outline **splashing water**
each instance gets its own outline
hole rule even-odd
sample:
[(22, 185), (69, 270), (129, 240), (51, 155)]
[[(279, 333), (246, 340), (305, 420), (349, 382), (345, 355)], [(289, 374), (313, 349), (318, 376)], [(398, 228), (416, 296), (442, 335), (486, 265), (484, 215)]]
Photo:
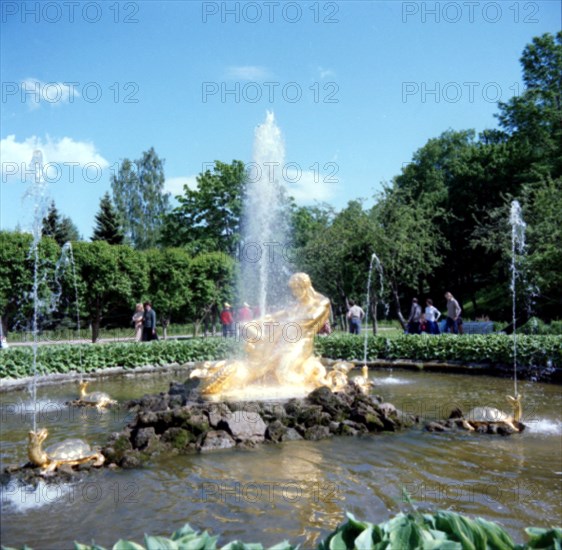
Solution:
[(34, 306), (33, 311), (32, 332), (33, 336), (33, 376), (31, 386), (31, 394), (34, 406), (33, 409), (33, 431), (36, 431), (36, 419), (37, 413), (36, 409), (37, 393), (36, 381), (37, 375), (38, 319), (38, 310), (39, 304), (38, 287), (39, 283), (38, 274), (39, 257), (38, 252), (38, 247), (42, 234), (42, 222), (46, 214), (48, 206), (48, 202), (47, 185), (44, 177), (43, 158), (42, 150), (34, 150), (29, 167), (29, 171), (25, 174), (29, 180), (29, 186), (23, 198), (33, 200), (33, 215), (32, 234), (33, 238), (30, 250), (30, 254), (33, 258), (34, 266), (34, 272), (32, 292), (33, 302)]
[(511, 204), (510, 221), (512, 232), (511, 267), (511, 281), (512, 303), (513, 338), (514, 388), (515, 398), (518, 394), (517, 383), (517, 345), (516, 322), (516, 282), (520, 274), (517, 267), (517, 256), (521, 256), (524, 252), (525, 248), (525, 231), (526, 225), (522, 218), (521, 211), (521, 207), (518, 201), (514, 200)]
[[(79, 294), (77, 282), (75, 262), (73, 254), (73, 250), (71, 242), (66, 242), (62, 248), (61, 258), (58, 264), (63, 265), (70, 263), (72, 273), (75, 298), (76, 320), (77, 338), (80, 345), (81, 332), (80, 334), (80, 319), (79, 298)], [(81, 383), (83, 379), (82, 356), (82, 350), (80, 346), (78, 347), (79, 353), (80, 368), (79, 379)]]
[(534, 434), (553, 435), (562, 435), (562, 422), (559, 420), (542, 419), (532, 423), (527, 424), (527, 429)]
[[(363, 364), (366, 365), (367, 361), (367, 353), (368, 331), (368, 321), (370, 306), (370, 290), (372, 274), (372, 270), (375, 259), (379, 260), (378, 259), (375, 253), (373, 253), (370, 260), (367, 285), (365, 314), (364, 343)], [(373, 319), (373, 323), (376, 321)]]
[(284, 211), (286, 202), (283, 181), (285, 150), (283, 139), (272, 112), (267, 112), (265, 122), (256, 128), (254, 141), (253, 162), (248, 165), (247, 183), (242, 230), (241, 265), (241, 276), (240, 293), (243, 299), (255, 305), (256, 301), (263, 316), (270, 307), (283, 303), (286, 299), (287, 280), (292, 271), (286, 256), (289, 233), (287, 218)]

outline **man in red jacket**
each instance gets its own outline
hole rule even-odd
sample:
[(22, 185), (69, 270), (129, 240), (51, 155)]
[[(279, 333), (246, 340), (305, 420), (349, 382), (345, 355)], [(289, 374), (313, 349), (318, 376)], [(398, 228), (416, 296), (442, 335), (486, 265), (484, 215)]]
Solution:
[(224, 307), (220, 314), (220, 319), (222, 326), (222, 333), (223, 337), (228, 337), (229, 335), (233, 335), (233, 329), (234, 319), (232, 314), (231, 307), (229, 303), (225, 302)]

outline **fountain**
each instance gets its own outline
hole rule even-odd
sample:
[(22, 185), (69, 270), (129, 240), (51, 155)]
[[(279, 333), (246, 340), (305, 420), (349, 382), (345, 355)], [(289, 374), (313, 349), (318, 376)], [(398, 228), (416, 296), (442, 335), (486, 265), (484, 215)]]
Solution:
[(41, 150), (35, 150), (32, 157), (29, 167), (32, 178), (28, 189), (23, 198), (33, 199), (32, 243), (30, 249), (30, 254), (33, 258), (34, 271), (33, 278), (32, 294), (34, 307), (33, 312), (32, 330), (33, 338), (33, 362), (31, 387), (32, 407), (32, 429), (29, 433), (29, 441), (27, 451), (31, 466), (40, 468), (42, 473), (48, 473), (52, 472), (61, 465), (76, 465), (93, 461), (96, 466), (101, 466), (105, 459), (103, 455), (80, 439), (69, 439), (55, 444), (43, 450), (42, 445), (48, 434), (47, 428), (37, 429), (37, 364), (38, 336), (39, 276), (38, 272), (39, 262), (38, 246), (42, 236), (42, 225), (47, 209), (48, 201), (47, 184), (44, 177), (43, 156)]
[(34, 307), (33, 308), (32, 330), (33, 340), (33, 375), (31, 385), (31, 393), (33, 404), (33, 412), (32, 417), (33, 431), (35, 432), (37, 428), (37, 413), (36, 409), (37, 401), (37, 356), (38, 334), (38, 307), (39, 303), (38, 288), (39, 281), (38, 276), (38, 268), (39, 262), (38, 247), (42, 234), (42, 223), (48, 208), (47, 184), (44, 177), (43, 168), (43, 155), (41, 150), (34, 150), (29, 167), (32, 176), (29, 187), (24, 197), (33, 201), (33, 213), (32, 234), (33, 238), (30, 250), (30, 254), (33, 258), (34, 271), (33, 278), (32, 295)]
[(258, 320), (246, 323), (241, 330), (245, 345), (246, 359), (242, 360), (234, 359), (215, 362), (206, 362), (191, 373), (191, 377), (201, 379), (201, 394), (220, 400), (227, 398), (282, 398), (303, 396), (321, 385), (339, 389), (342, 384), (326, 377), (326, 370), (318, 358), (314, 356), (314, 339), (319, 327), (323, 326), (330, 314), (330, 303), (328, 299), (314, 290), (308, 275), (296, 272), (289, 280), (289, 286), (294, 298), (293, 304), (272, 314), (267, 314)]
[[(366, 297), (365, 320), (364, 352), (363, 363), (365, 366), (367, 361), (367, 347), (368, 325), (368, 319), (370, 308), (370, 293), (372, 270), (375, 261), (380, 275), (380, 295), (382, 296), (384, 288), (383, 285), (383, 271), (381, 262), (376, 253), (373, 253), (371, 257), (369, 268), (367, 287)], [(373, 324), (376, 324), (376, 307), (375, 309), (375, 313), (373, 317)]]
[[(271, 397), (283, 398), (302, 396), (319, 386), (340, 387), (334, 378), (327, 380), (325, 368), (313, 354), (314, 336), (329, 318), (330, 304), (328, 299), (315, 291), (308, 275), (302, 273), (292, 274), (285, 252), (289, 239), (289, 231), (284, 210), (286, 205), (285, 192), (282, 182), (285, 154), (284, 143), (273, 113), (268, 112), (264, 123), (256, 127), (252, 168), (248, 175), (248, 185), (245, 198), (242, 231), (241, 275), (239, 295), (246, 301), (258, 304), (261, 317), (240, 327), (246, 358), (204, 363), (190, 375), (201, 380), (200, 393), (218, 400), (228, 397), (246, 398)], [(257, 251), (256, 256), (250, 257), (251, 251)], [(288, 298), (287, 287), (293, 296)]]
[(267, 112), (266, 121), (255, 129), (253, 153), (253, 162), (249, 165), (247, 186), (244, 201), (241, 244), (240, 250), (241, 276), (239, 283), (239, 293), (242, 301), (258, 305), (260, 315), (264, 315), (272, 308), (277, 308), (286, 304), (288, 297), (286, 291), (288, 279), (292, 271), (286, 255), (290, 234), (286, 209), (287, 203), (283, 180), (285, 169), (285, 149), (283, 139), (272, 112)]
[(513, 340), (513, 364), (514, 396), (518, 400), (517, 375), (517, 341), (516, 324), (517, 320), (516, 311), (516, 283), (519, 273), (517, 266), (517, 256), (524, 254), (525, 244), (525, 229), (526, 225), (522, 218), (521, 211), (521, 207), (518, 201), (514, 200), (511, 204), (510, 214), (511, 234), (511, 282), (512, 304)]

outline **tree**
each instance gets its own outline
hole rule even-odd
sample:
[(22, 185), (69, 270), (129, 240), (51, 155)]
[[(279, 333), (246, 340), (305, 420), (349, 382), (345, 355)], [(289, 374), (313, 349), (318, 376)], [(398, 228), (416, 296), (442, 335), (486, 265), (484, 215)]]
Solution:
[(118, 214), (111, 201), (110, 195), (106, 192), (100, 201), (100, 209), (95, 218), (96, 224), (94, 228), (94, 232), (92, 237), (92, 241), (101, 240), (108, 242), (110, 244), (123, 244), (124, 238)]
[(220, 251), (233, 255), (240, 238), (240, 229), (246, 177), (244, 165), (241, 161), (233, 160), (231, 164), (216, 161), (212, 172), (207, 170), (197, 176), (197, 189), (191, 189), (185, 184), (184, 194), (177, 197), (179, 204), (166, 218), (162, 242), (167, 246), (186, 247), (193, 255), (205, 252)]
[[(323, 214), (316, 212), (318, 222), (311, 221), (312, 213), (299, 213), (299, 224), (311, 227), (317, 224), (317, 229), (305, 245), (297, 250), (296, 258), (298, 268), (304, 270), (310, 275), (315, 288), (330, 298), (334, 305), (334, 314), (340, 317), (342, 326), (344, 326), (348, 300), (353, 297), (361, 304), (366, 293), (369, 264), (371, 256), (375, 249), (373, 225), (360, 200), (349, 201), (346, 208), (334, 215), (331, 223), (327, 220), (332, 217), (332, 213), (328, 211)], [(326, 223), (330, 225), (322, 227)]]
[(99, 337), (100, 326), (104, 315), (114, 307), (121, 307), (125, 304), (130, 304), (132, 310), (133, 304), (137, 303), (146, 292), (148, 280), (146, 260), (143, 255), (125, 245), (110, 245), (104, 241), (95, 241), (90, 243), (82, 242), (76, 243), (73, 249), (79, 288), (79, 295), (85, 309), (88, 313), (92, 329), (92, 342), (96, 342)]
[(62, 217), (57, 209), (54, 201), (52, 201), (48, 211), (42, 223), (42, 236), (51, 237), (56, 240), (59, 246), (63, 246), (66, 242), (78, 241), (80, 238), (78, 229), (69, 217)]
[[(32, 234), (17, 232), (0, 231), (0, 314), (2, 318), (2, 331), (5, 335), (16, 320), (31, 327), (31, 317), (33, 313), (32, 291), (34, 275), (34, 255), (31, 249), (33, 239)], [(60, 255), (60, 248), (53, 239), (43, 238), (38, 245), (38, 293), (42, 307), (50, 305), (53, 294), (53, 277), (55, 265)], [(40, 316), (44, 317), (45, 311), (40, 311)]]
[(167, 329), (173, 316), (178, 314), (187, 308), (192, 297), (190, 285), (191, 278), (190, 267), (190, 258), (185, 250), (176, 248), (167, 248), (162, 250), (156, 249), (146, 250), (146, 256), (149, 272), (148, 294), (162, 324), (165, 338), (167, 338)]
[(218, 309), (224, 301), (231, 300), (234, 294), (235, 268), (234, 260), (226, 254), (217, 252), (199, 254), (191, 261), (191, 282), (192, 298), (189, 303), (189, 312), (191, 317), (195, 319), (195, 331), (197, 336), (201, 323), (212, 317), (212, 325), (215, 326), (215, 320)]
[(442, 239), (434, 221), (442, 215), (442, 211), (438, 208), (428, 211), (424, 206), (424, 197), (419, 195), (418, 200), (413, 200), (409, 194), (394, 187), (386, 187), (371, 211), (372, 222), (375, 227), (375, 248), (383, 266), (385, 277), (394, 298), (398, 318), (404, 328), (406, 328), (406, 321), (401, 313), (400, 298), (401, 290), (405, 289), (415, 293), (422, 291), (428, 276), (442, 261), (442, 256), (439, 252), (442, 245)]
[(523, 79), (526, 89), (519, 95), (512, 98), (507, 103), (500, 103), (497, 117), (502, 127), (517, 147), (517, 154), (524, 162), (523, 181), (527, 181), (533, 173), (543, 176), (549, 175), (555, 178), (562, 174), (562, 30), (555, 35), (546, 33), (541, 36), (533, 38), (532, 42), (525, 47), (520, 60), (523, 70)]
[(163, 167), (164, 161), (159, 158), (154, 149), (150, 147), (149, 151), (143, 152), (143, 157), (133, 163), (128, 159), (123, 160), (117, 174), (112, 175), (111, 182), (114, 202), (122, 223), (127, 241), (136, 249), (148, 249), (159, 244), (164, 216), (169, 212), (169, 193), (164, 193), (164, 186), (165, 180)]

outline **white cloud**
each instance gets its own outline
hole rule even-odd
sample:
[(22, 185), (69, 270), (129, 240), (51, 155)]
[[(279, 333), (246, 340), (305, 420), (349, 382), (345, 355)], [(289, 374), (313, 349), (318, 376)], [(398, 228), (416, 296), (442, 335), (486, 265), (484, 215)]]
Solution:
[(192, 175), (190, 176), (186, 176), (166, 178), (164, 188), (165, 191), (171, 193), (172, 197), (174, 197), (177, 195), (183, 195), (183, 188), (186, 183), (190, 189), (197, 189), (196, 175)]
[(46, 83), (34, 78), (28, 78), (21, 82), (21, 94), (31, 109), (37, 109), (41, 103), (47, 103), (51, 105), (61, 105), (64, 103), (73, 102), (75, 97), (81, 96), (73, 83), (51, 82)]
[(270, 71), (264, 67), (256, 66), (232, 66), (228, 68), (226, 74), (227, 78), (241, 80), (250, 80), (248, 81), (262, 80), (270, 76)]
[(66, 171), (75, 166), (83, 167), (87, 165), (102, 169), (108, 168), (109, 164), (107, 160), (97, 152), (94, 144), (90, 142), (76, 141), (69, 137), (64, 137), (60, 139), (55, 139), (48, 136), (44, 139), (36, 136), (32, 136), (20, 142), (16, 141), (15, 135), (11, 134), (0, 141), (0, 151), (2, 178), (3, 182), (10, 178), (23, 179), (28, 166), (32, 158), (33, 152), (37, 149), (42, 151), (44, 164), (58, 165), (51, 170), (61, 170), (61, 165), (67, 165)]
[(331, 69), (327, 69), (320, 66), (318, 68), (318, 72), (321, 79), (324, 79), (330, 77), (335, 77), (336, 75), (335, 71)]
[(294, 197), (295, 201), (300, 204), (311, 204), (317, 201), (321, 202), (331, 200), (336, 192), (336, 187), (339, 182), (337, 173), (330, 172), (322, 173), (315, 171), (303, 171), (291, 168), (287, 170), (285, 178), (285, 185), (287, 186), (289, 194)]

